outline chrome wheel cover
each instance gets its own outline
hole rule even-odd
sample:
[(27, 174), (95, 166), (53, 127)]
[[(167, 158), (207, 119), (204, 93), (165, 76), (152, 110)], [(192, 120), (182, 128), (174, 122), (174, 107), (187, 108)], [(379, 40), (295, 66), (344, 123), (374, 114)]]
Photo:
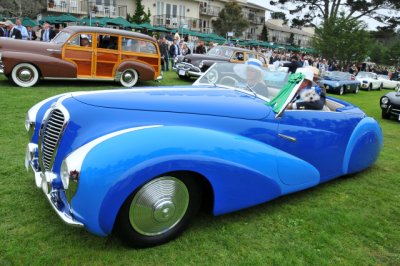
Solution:
[(125, 72), (124, 72), (122, 77), (124, 82), (128, 83), (132, 82), (133, 78), (132, 72), (128, 71), (127, 71)]
[(184, 216), (187, 210), (189, 203), (189, 192), (185, 184), (180, 180), (174, 177), (169, 176), (165, 176), (154, 179), (142, 187), (135, 195), (131, 203), (129, 211), (129, 220), (131, 225), (138, 233), (149, 236), (159, 235), (168, 231), (178, 224)]
[(26, 68), (22, 68), (18, 70), (17, 75), (18, 79), (22, 82), (30, 82), (32, 80), (33, 76), (34, 75), (30, 69)]

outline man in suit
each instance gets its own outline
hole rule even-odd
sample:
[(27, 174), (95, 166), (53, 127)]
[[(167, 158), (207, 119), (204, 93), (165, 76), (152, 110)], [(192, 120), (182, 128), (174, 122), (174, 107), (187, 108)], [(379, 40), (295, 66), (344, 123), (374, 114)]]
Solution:
[(36, 40), (37, 38), (35, 31), (33, 30), (31, 26), (27, 26), (27, 31), (28, 35), (27, 40)]
[(43, 24), (43, 29), (41, 33), (41, 36), (40, 41), (50, 42), (55, 36), (56, 35), (55, 31), (51, 29), (49, 24), (47, 22)]
[(170, 57), (172, 60), (171, 59), (172, 68), (174, 68), (175, 64), (175, 60), (174, 60), (178, 55), (182, 55), (181, 54), (179, 46), (178, 39), (174, 39), (174, 40), (170, 47)]
[(21, 33), (10, 20), (6, 21), (4, 25), (5, 25), (7, 31), (6, 32), (6, 36), (4, 37), (7, 37), (15, 39), (22, 39), (22, 37)]

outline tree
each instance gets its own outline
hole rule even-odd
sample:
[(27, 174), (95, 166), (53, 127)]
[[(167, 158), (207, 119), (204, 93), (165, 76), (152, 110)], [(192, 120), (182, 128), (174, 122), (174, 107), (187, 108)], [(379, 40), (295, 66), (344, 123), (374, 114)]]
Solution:
[(269, 42), (268, 41), (268, 30), (266, 26), (266, 24), (264, 24), (262, 29), (261, 36), (261, 41)]
[(368, 55), (370, 48), (371, 38), (369, 32), (365, 31), (366, 25), (357, 20), (347, 18), (343, 12), (338, 18), (331, 18), (325, 21), (319, 29), (318, 27), (312, 40), (314, 48), (320, 52), (324, 58), (339, 60), (342, 64), (347, 65), (353, 62), (359, 62), (364, 60)]
[(400, 17), (396, 17), (396, 12), (391, 11), (400, 9), (400, 1), (396, 0), (319, 0), (306, 0), (302, 1), (294, 0), (271, 0), (269, 4), (289, 7), (285, 4), (290, 4), (290, 8), (289, 10), (290, 14), (304, 14), (301, 19), (302, 25), (313, 24), (314, 18), (319, 18), (325, 21), (330, 20), (339, 16), (340, 12), (345, 11), (345, 19), (349, 19), (351, 18), (358, 19), (366, 16), (382, 23), (386, 24), (385, 28), (390, 28), (394, 29), (397, 25), (400, 25)]
[(136, 9), (132, 17), (129, 13), (127, 16), (127, 20), (132, 23), (141, 24), (149, 21), (146, 20), (150, 18), (146, 18), (147, 14), (144, 11), (144, 7), (141, 0), (136, 0)]
[(47, 1), (45, 0), (23, 0), (17, 1), (13, 0), (11, 1), (0, 1), (0, 9), (3, 14), (4, 15), (12, 17), (23, 17), (27, 16), (32, 18), (36, 18), (37, 15), (41, 13), (45, 8), (46, 10), (46, 5)]
[(250, 24), (244, 17), (242, 12), (242, 8), (237, 2), (233, 1), (234, 2), (228, 2), (223, 9), (219, 12), (218, 17), (215, 21), (212, 22), (215, 33), (225, 36), (227, 32), (231, 32), (233, 31), (236, 37), (241, 36), (244, 30), (248, 28)]
[(294, 38), (294, 33), (290, 33), (290, 35), (288, 39), (288, 43), (292, 46), (296, 46)]
[(274, 19), (280, 19), (284, 21), (283, 25), (284, 24), (287, 24), (288, 20), (286, 17), (286, 14), (282, 12), (274, 12), (272, 13), (271, 14), (271, 18)]

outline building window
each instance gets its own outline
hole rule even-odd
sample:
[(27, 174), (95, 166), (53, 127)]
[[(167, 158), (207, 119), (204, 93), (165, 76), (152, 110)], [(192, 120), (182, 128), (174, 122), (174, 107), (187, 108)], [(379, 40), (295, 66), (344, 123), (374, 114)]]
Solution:
[(172, 17), (177, 17), (177, 5), (173, 5), (172, 8)]
[(164, 11), (164, 2), (158, 1), (157, 0), (156, 9), (156, 15), (160, 16), (163, 15)]
[(171, 15), (171, 4), (166, 4), (166, 16), (168, 19)]

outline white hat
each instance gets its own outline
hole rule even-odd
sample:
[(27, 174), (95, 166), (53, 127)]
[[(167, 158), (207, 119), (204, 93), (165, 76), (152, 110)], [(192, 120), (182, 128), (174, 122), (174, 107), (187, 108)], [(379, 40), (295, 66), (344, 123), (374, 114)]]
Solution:
[(310, 80), (308, 81), (313, 81), (314, 73), (314, 71), (313, 70), (309, 68), (305, 68), (301, 67), (302, 68), (297, 68), (296, 73), (301, 73), (305, 75), (305, 79)]
[(266, 74), (262, 67), (263, 66), (261, 61), (257, 59), (250, 59), (246, 61), (245, 64), (236, 64), (233, 69), (235, 74), (239, 76), (239, 77), (243, 79), (247, 79), (247, 70), (252, 70), (257, 72), (258, 74), (259, 72), (259, 78), (260, 80), (263, 79)]
[(7, 26), (14, 25), (10, 20), (6, 20), (8, 21), (5, 21), (4, 25)]

